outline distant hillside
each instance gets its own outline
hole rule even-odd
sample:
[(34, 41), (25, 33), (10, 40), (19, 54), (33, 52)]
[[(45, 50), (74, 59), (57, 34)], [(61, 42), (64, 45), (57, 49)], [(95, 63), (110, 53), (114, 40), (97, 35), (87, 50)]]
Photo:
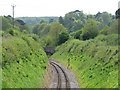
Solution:
[(22, 20), (27, 24), (39, 24), (41, 22), (48, 22), (49, 23), (55, 21), (53, 22), (57, 22), (58, 21), (58, 17), (19, 17), (15, 19), (21, 19)]

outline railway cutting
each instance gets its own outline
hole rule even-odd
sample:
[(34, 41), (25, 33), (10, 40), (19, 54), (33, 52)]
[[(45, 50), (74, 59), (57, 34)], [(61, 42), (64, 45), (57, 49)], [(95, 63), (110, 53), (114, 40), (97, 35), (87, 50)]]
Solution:
[(70, 90), (72, 88), (79, 88), (78, 84), (75, 77), (73, 73), (71, 72), (65, 67), (59, 63), (54, 60), (50, 60), (49, 62), (51, 66), (52, 78), (50, 86), (50, 88), (57, 88), (55, 89), (60, 90), (61, 88), (65, 88), (63, 89), (67, 88), (67, 90)]

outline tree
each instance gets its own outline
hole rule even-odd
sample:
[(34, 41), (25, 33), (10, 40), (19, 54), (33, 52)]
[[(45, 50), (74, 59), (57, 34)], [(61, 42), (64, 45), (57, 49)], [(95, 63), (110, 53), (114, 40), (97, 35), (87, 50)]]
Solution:
[(115, 12), (116, 18), (116, 19), (120, 18), (120, 8)]
[(59, 35), (61, 32), (66, 32), (67, 30), (62, 24), (58, 23), (53, 23), (50, 25), (50, 29), (49, 34), (54, 42), (55, 46), (56, 45), (58, 41)]
[(6, 17), (2, 17), (2, 30), (4, 31), (6, 31), (13, 26), (12, 25), (9, 21), (11, 21)]
[(37, 25), (33, 27), (32, 33), (37, 34), (38, 36), (39, 30), (39, 25)]
[(18, 28), (19, 26), (20, 31), (23, 31), (27, 33), (30, 33), (29, 29), (25, 22), (23, 20), (17, 19), (16, 21), (15, 19), (15, 24)]
[(45, 20), (41, 20), (40, 23), (41, 24), (46, 23), (46, 21)]
[(86, 23), (83, 29), (82, 36), (83, 40), (85, 40), (96, 37), (98, 34), (98, 26), (96, 21), (92, 19), (89, 19)]
[(63, 25), (64, 25), (64, 21), (61, 15), (59, 18), (59, 23)]
[(110, 29), (109, 33), (111, 34), (115, 33), (113, 34), (118, 34), (119, 33), (120, 35), (119, 27), (120, 23), (120, 19), (118, 19), (114, 21), (110, 27)]
[(59, 45), (65, 42), (69, 39), (69, 34), (65, 32), (63, 32), (59, 34), (58, 45)]
[(78, 10), (70, 12), (66, 14), (65, 13), (64, 21), (64, 25), (69, 31), (69, 33), (73, 32), (77, 30), (81, 29), (86, 21), (85, 19), (87, 19), (87, 16), (81, 11)]
[(24, 21), (19, 19), (17, 20), (16, 21), (21, 25), (25, 25)]
[(81, 38), (82, 30), (78, 30), (78, 32), (77, 30), (74, 36), (75, 39), (80, 39)]
[(39, 35), (40, 37), (46, 35), (48, 34), (46, 33), (48, 33), (50, 29), (48, 24), (46, 23), (42, 23), (38, 25), (36, 25), (34, 26), (32, 32), (35, 34)]
[(99, 29), (103, 29), (106, 25), (109, 26), (110, 26), (114, 19), (113, 15), (110, 14), (106, 12), (101, 12), (103, 13), (98, 12), (95, 16), (95, 18), (99, 23), (100, 21)]
[(111, 19), (113, 19), (109, 16), (111, 15), (106, 12), (103, 12), (102, 15), (103, 22), (104, 26), (109, 25), (110, 22), (111, 24)]
[(52, 17), (50, 20), (49, 18), (49, 23), (53, 23), (54, 21), (54, 19)]
[(110, 31), (110, 27), (109, 26), (105, 26), (101, 31), (100, 29), (100, 34), (108, 35), (109, 31)]

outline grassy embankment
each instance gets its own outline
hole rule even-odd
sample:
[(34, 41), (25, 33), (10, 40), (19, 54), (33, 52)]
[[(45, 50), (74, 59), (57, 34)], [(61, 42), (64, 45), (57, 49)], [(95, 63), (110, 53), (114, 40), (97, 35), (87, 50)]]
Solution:
[(57, 47), (57, 52), (50, 58), (53, 58), (57, 60), (65, 65), (74, 72), (81, 88), (114, 88), (118, 87), (118, 50), (118, 42), (117, 44), (118, 39), (118, 35), (113, 34), (113, 35), (104, 36), (104, 35), (99, 36), (94, 39), (84, 41), (76, 40), (77, 39), (70, 40), (60, 46)]
[(1, 46), (2, 43), (2, 39), (0, 35), (0, 89), (2, 89), (2, 44)]
[(9, 34), (4, 35), (2, 39), (2, 61), (3, 59), (2, 64), (2, 87), (5, 88), (37, 88), (44, 87), (44, 76), (46, 72), (47, 65), (48, 59), (39, 42), (33, 39), (30, 35), (26, 35), (22, 33), (18, 32), (20, 33), (17, 35), (13, 35), (13, 36)]

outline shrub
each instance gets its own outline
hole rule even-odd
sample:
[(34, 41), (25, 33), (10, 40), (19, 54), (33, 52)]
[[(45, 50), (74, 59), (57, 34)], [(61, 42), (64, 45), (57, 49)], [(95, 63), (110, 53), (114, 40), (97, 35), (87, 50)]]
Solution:
[(110, 27), (108, 26), (106, 26), (100, 31), (100, 35), (101, 34), (107, 35), (109, 32)]
[(59, 45), (65, 42), (69, 39), (69, 34), (65, 32), (63, 32), (59, 34), (58, 45)]
[(81, 34), (82, 32), (83, 31), (79, 30), (75, 33), (74, 38), (76, 39), (80, 39), (81, 38)]
[(82, 36), (83, 40), (85, 40), (93, 38), (97, 36), (98, 34), (98, 26), (96, 21), (92, 19), (89, 19), (85, 25), (82, 32)]
[(11, 29), (8, 31), (9, 33), (10, 34), (13, 36), (18, 35), (18, 32), (15, 30)]
[(39, 37), (37, 35), (33, 34), (32, 37), (35, 41), (39, 41)]

